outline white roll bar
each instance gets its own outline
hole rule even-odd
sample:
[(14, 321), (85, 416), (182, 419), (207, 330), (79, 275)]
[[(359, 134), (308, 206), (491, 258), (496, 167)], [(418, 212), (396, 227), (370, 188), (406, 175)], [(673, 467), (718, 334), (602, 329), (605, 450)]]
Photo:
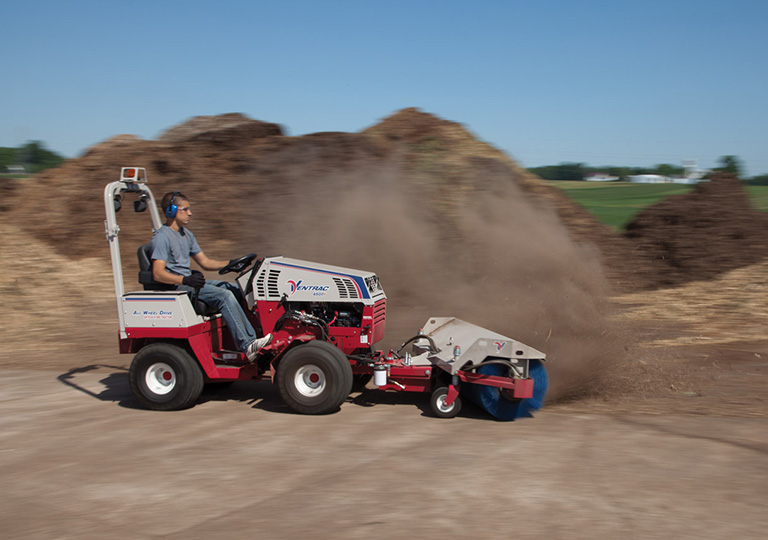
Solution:
[(116, 298), (117, 303), (121, 338), (126, 338), (124, 313), (121, 303), (125, 291), (123, 279), (122, 265), (118, 238), (120, 230), (117, 221), (115, 206), (115, 200), (122, 200), (123, 193), (134, 193), (138, 195), (139, 200), (145, 200), (150, 214), (153, 234), (162, 226), (162, 222), (155, 199), (150, 189), (146, 184), (146, 172), (144, 168), (136, 167), (124, 167), (121, 171), (121, 179), (106, 185), (104, 193), (104, 199), (106, 215), (105, 226), (105, 232), (110, 249)]

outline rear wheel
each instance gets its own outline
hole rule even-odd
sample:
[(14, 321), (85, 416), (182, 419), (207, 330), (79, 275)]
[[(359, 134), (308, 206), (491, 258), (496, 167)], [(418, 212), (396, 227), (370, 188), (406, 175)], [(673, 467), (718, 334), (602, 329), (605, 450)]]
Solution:
[(347, 358), (337, 347), (326, 342), (311, 341), (305, 344), (297, 346), (285, 354), (278, 367), (278, 388), (283, 399), (294, 411), (305, 414), (325, 414), (337, 410), (346, 399), (351, 391), (353, 379), (351, 367)]
[(202, 372), (196, 361), (182, 348), (169, 343), (154, 343), (142, 348), (135, 356), (129, 369), (129, 381), (133, 394), (145, 407), (155, 410), (179, 410), (193, 406), (202, 392), (204, 381)]

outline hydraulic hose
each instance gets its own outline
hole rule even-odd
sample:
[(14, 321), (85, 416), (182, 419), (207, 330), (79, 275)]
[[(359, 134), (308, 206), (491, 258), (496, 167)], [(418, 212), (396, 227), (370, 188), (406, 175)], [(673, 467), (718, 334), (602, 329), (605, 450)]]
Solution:
[(461, 370), (464, 371), (474, 371), (482, 367), (490, 365), (501, 365), (506, 367), (520, 374), (517, 370), (514, 364), (507, 360), (499, 359), (494, 359), (496, 360), (491, 360), (480, 363), (462, 367)]
[(430, 344), (430, 352), (435, 354), (441, 351), (436, 345), (433, 339), (429, 336), (421, 334), (418, 334), (408, 339), (404, 342), (401, 345), (394, 353), (399, 357), (399, 353), (409, 344), (417, 340), (422, 339), (426, 339)]
[(329, 331), (327, 323), (321, 319), (311, 314), (289, 310), (280, 317), (275, 325), (275, 330), (279, 330), (285, 322), (285, 321), (290, 319), (301, 323), (318, 327), (321, 330), (323, 341), (328, 341)]

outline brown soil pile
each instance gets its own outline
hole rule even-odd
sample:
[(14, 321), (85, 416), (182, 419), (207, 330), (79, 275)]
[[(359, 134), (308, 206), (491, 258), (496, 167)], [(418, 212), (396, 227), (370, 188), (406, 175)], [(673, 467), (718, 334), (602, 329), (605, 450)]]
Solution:
[[(592, 379), (599, 363), (616, 357), (623, 349), (607, 318), (605, 300), (609, 293), (598, 250), (590, 244), (575, 241), (543, 193), (551, 190), (495, 148), (476, 139), (461, 126), (409, 108), (359, 133), (322, 133), (287, 138), (277, 126), (235, 115), (194, 119), (172, 129), (154, 142), (121, 135), (92, 148), (82, 157), (17, 185), (10, 195), (14, 199), (3, 216), (68, 260), (109, 259), (104, 233), (103, 186), (116, 179), (121, 165), (145, 166), (156, 197), (169, 190), (181, 190), (192, 200), (192, 227), (207, 255), (225, 259), (253, 251), (266, 256), (279, 254), (378, 272), (389, 296), (388, 337), (383, 347), (394, 346), (415, 333), (430, 316), (454, 315), (511, 336), (547, 352), (552, 361), (553, 397), (582, 390), (584, 379)], [(127, 286), (130, 290), (136, 276), (136, 248), (152, 236), (146, 214), (135, 214), (128, 200), (119, 215), (121, 247)], [(82, 276), (83, 280), (105, 281), (103, 275)]]
[[(633, 355), (634, 330), (616, 328), (606, 299), (617, 290), (649, 289), (667, 282), (666, 259), (603, 226), (587, 212), (490, 145), (478, 140), (462, 126), (413, 109), (406, 109), (359, 133), (319, 133), (298, 137), (285, 136), (279, 126), (234, 114), (217, 117), (198, 117), (173, 128), (153, 142), (122, 134), (92, 148), (83, 156), (28, 180), (4, 182), (0, 218), (7, 224), (3, 233), (20, 237), (13, 253), (0, 258), (4, 273), (19, 273), (16, 264), (26, 251), (48, 253), (45, 274), (34, 282), (40, 287), (26, 293), (14, 279), (1, 284), (18, 323), (2, 329), (2, 341), (28, 347), (26, 335), (8, 336), (8, 328), (34, 328), (39, 351), (62, 348), (62, 336), (71, 336), (69, 346), (103, 351), (106, 346), (89, 335), (115, 335), (114, 302), (104, 299), (111, 287), (108, 250), (104, 235), (104, 185), (116, 179), (121, 166), (144, 166), (156, 198), (168, 191), (181, 190), (192, 200), (192, 227), (207, 255), (223, 259), (254, 251), (377, 271), (389, 296), (388, 337), (383, 347), (395, 346), (415, 333), (428, 317), (453, 315), (514, 337), (549, 354), (552, 383), (551, 399), (588, 393), (600, 386), (599, 376)], [(127, 289), (136, 286), (136, 248), (151, 238), (148, 215), (134, 213), (128, 200), (119, 216), (121, 249)], [(65, 272), (83, 286), (69, 287), (67, 304), (49, 301), (56, 296), (56, 272)], [(22, 322), (25, 304), (36, 315), (33, 323)]]
[(727, 271), (757, 263), (768, 257), (768, 216), (753, 207), (738, 178), (729, 174), (714, 175), (711, 181), (699, 184), (691, 193), (672, 196), (642, 211), (627, 227), (626, 236), (634, 245), (639, 257), (652, 263), (645, 267), (647, 281), (655, 283), (657, 287), (678, 285), (686, 282), (711, 279)]

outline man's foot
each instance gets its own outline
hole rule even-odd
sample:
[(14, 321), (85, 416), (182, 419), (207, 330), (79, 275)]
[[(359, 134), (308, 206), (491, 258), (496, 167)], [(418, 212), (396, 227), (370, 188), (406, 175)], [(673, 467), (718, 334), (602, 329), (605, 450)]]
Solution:
[(272, 334), (270, 333), (263, 337), (255, 340), (251, 342), (248, 346), (246, 350), (246, 355), (249, 361), (253, 361), (256, 357), (262, 348), (270, 344), (272, 339)]

